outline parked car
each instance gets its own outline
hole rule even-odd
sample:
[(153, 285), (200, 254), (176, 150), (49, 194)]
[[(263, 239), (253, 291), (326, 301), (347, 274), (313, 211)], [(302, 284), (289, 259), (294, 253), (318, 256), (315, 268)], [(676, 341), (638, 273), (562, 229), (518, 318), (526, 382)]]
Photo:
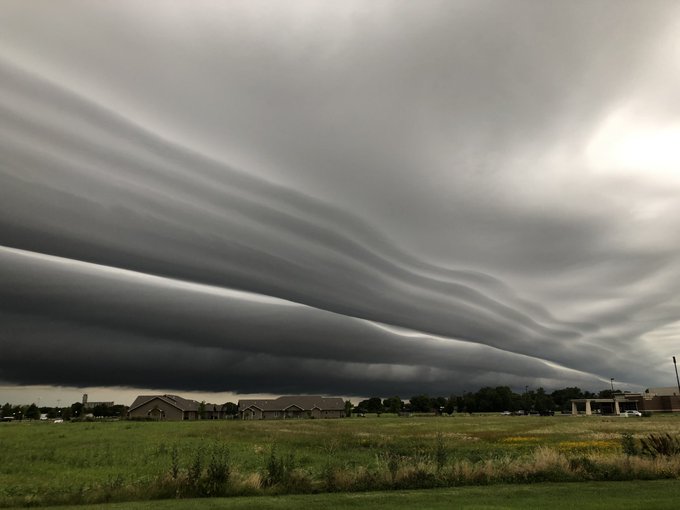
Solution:
[(626, 417), (632, 417), (630, 416), (637, 417), (641, 417), (642, 415), (643, 414), (636, 410), (627, 410), (622, 413), (621, 412), (621, 416)]
[(501, 415), (506, 416), (510, 416), (513, 414), (509, 411), (503, 411), (501, 414)]

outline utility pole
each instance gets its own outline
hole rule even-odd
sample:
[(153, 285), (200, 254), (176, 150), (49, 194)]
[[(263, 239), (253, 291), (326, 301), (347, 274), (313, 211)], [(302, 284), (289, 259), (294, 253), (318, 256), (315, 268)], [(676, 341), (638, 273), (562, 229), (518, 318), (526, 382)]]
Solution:
[(677, 357), (673, 356), (673, 361), (675, 369), (676, 377), (676, 379), (678, 387), (679, 394), (680, 396), (680, 379), (678, 376), (678, 371), (677, 367), (676, 358)]
[(610, 378), (611, 388), (612, 393), (614, 392), (614, 388), (613, 384), (614, 378)]

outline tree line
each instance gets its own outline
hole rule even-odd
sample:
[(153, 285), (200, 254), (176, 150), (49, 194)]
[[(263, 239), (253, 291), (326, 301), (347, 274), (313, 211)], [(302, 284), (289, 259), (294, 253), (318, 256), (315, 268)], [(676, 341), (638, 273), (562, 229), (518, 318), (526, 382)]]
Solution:
[(608, 388), (597, 393), (582, 390), (577, 387), (568, 387), (548, 393), (541, 387), (519, 393), (515, 392), (508, 386), (500, 386), (494, 387), (486, 386), (475, 392), (466, 392), (462, 394), (445, 397), (440, 396), (434, 397), (424, 394), (412, 396), (408, 401), (404, 401), (398, 395), (386, 398), (372, 397), (362, 401), (351, 410), (356, 414), (369, 413), (431, 413), (442, 414), (488, 412), (501, 412), (505, 411), (543, 414), (555, 412), (571, 412), (571, 399), (594, 398), (610, 398), (614, 392)]
[(102, 404), (91, 407), (85, 407), (82, 402), (76, 402), (68, 406), (60, 407), (43, 406), (39, 407), (34, 403), (27, 405), (13, 405), (9, 403), (5, 403), (0, 409), (0, 418), (4, 419), (21, 420), (38, 420), (42, 417), (49, 419), (61, 419), (68, 420), (82, 418), (91, 415), (96, 417), (113, 418), (121, 418), (125, 417), (127, 410), (127, 406), (121, 405), (116, 405), (110, 406)]
[[(475, 391), (446, 397), (423, 394), (411, 396), (408, 400), (403, 400), (399, 395), (385, 398), (373, 397), (364, 400), (355, 406), (349, 400), (345, 404), (346, 415), (372, 413), (429, 413), (442, 414), (510, 411), (515, 412), (534, 413), (571, 412), (571, 399), (594, 398), (610, 398), (614, 392), (610, 389), (603, 390), (596, 393), (582, 390), (577, 387), (568, 387), (547, 393), (542, 387), (517, 393), (507, 386), (487, 387)], [(89, 415), (107, 418), (125, 418), (128, 406), (120, 405), (107, 406), (102, 404), (86, 409), (81, 402), (76, 402), (67, 407), (39, 407), (34, 403), (27, 405), (13, 405), (6, 403), (0, 409), (0, 416), (4, 419), (39, 419), (43, 416), (49, 419), (79, 419)], [(224, 406), (226, 414), (237, 415), (238, 405), (229, 401)], [(198, 408), (200, 413), (204, 404)]]

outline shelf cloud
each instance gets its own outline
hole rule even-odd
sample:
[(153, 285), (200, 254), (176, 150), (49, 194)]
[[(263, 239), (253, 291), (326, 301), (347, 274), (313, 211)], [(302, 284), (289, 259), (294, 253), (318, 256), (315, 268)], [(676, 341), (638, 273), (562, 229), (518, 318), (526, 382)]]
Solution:
[(670, 385), (675, 377), (669, 362), (680, 334), (680, 108), (674, 93), (680, 85), (678, 6), (671, 2), (563, 5), (534, 2), (403, 2), (322, 4), (302, 1), (283, 6), (254, 2), (172, 4), (153, 2), (7, 4), (0, 25), (0, 382), (6, 385), (155, 388), (160, 390), (282, 394), (317, 393), (341, 395), (448, 394), (486, 385), (605, 388), (613, 377), (627, 389)]

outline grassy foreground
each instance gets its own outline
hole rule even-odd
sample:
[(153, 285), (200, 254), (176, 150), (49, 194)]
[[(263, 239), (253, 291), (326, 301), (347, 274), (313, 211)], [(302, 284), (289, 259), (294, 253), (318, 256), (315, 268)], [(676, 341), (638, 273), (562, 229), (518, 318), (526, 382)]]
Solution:
[(527, 485), (498, 485), (491, 487), (468, 487), (426, 490), (354, 493), (245, 497), (154, 501), (85, 506), (55, 507), (61, 510), (83, 510), (87, 509), (116, 510), (155, 510), (161, 503), (164, 510), (196, 509), (205, 510), (295, 510), (301, 508), (323, 508), (327, 510), (341, 510), (363, 508), (378, 510), (425, 508), (432, 510), (447, 510), (451, 508), (470, 510), (545, 508), (570, 510), (576, 508), (583, 510), (607, 510), (612, 508), (670, 510), (675, 510), (680, 500), (680, 484), (673, 480), (657, 481), (611, 482), (549, 483)]
[(33, 506), (63, 504), (85, 504), (215, 496), (262, 496), (291, 493), (320, 493), (418, 489), (513, 483), (525, 485), (517, 489), (535, 490), (527, 483), (554, 482), (671, 479), (680, 478), (680, 455), (657, 457), (625, 454), (622, 447), (623, 433), (636, 441), (652, 433), (680, 434), (680, 416), (655, 416), (650, 418), (586, 417), (510, 417), (490, 416), (353, 418), (341, 420), (296, 420), (269, 422), (216, 421), (151, 423), (145, 422), (46, 423), (42, 422), (0, 423), (0, 506)]

